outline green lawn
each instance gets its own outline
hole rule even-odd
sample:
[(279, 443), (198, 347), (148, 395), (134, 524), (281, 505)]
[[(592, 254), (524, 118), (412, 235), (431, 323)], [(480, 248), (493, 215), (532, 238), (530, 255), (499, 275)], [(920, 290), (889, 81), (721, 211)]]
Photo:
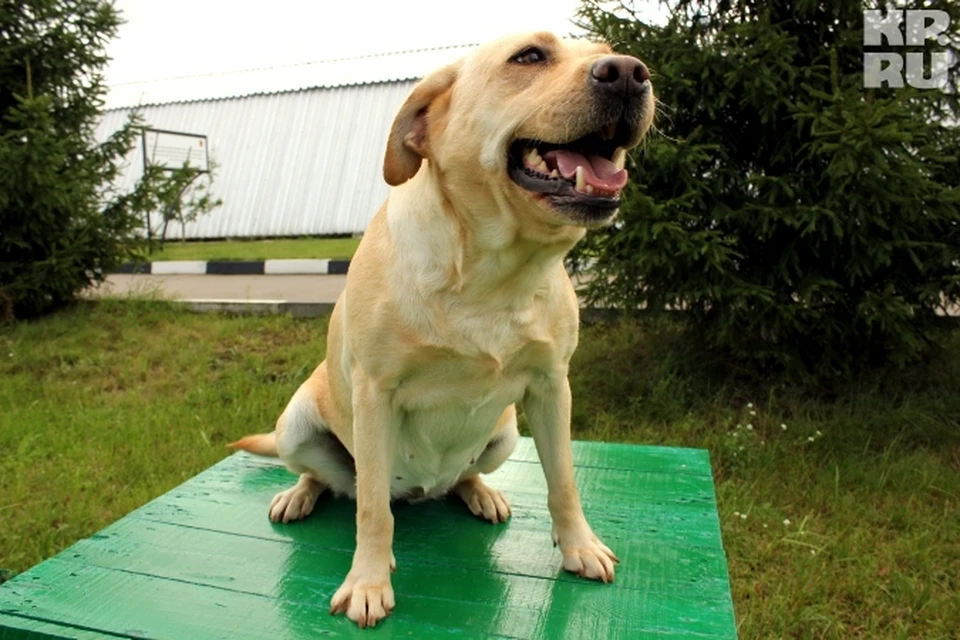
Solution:
[[(715, 469), (721, 519), (742, 638), (955, 638), (960, 619), (960, 337), (956, 335), (944, 357), (903, 375), (867, 377), (832, 391), (832, 400), (818, 400), (801, 390), (742, 373), (737, 380), (710, 373), (709, 363), (676, 357), (667, 347), (675, 339), (669, 328), (629, 325), (585, 328), (572, 370), (575, 437), (709, 448)], [(21, 571), (108, 524), (225, 456), (224, 443), (244, 433), (269, 430), (292, 392), (324, 354), (324, 321), (191, 315), (161, 302), (108, 301), (78, 308), (49, 319), (0, 330), (0, 567)]]
[(360, 238), (290, 238), (290, 239), (203, 241), (167, 241), (162, 250), (152, 254), (147, 259), (151, 261), (170, 260), (261, 260), (271, 259), (326, 258), (348, 259), (352, 257), (360, 241)]

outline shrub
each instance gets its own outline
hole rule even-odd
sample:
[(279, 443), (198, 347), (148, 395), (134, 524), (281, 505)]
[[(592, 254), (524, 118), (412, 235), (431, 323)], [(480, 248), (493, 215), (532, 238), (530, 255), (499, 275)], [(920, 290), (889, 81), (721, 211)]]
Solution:
[[(132, 192), (119, 195), (110, 187), (141, 130), (142, 121), (137, 114), (107, 140), (98, 144), (93, 136), (105, 95), (102, 71), (108, 60), (103, 46), (115, 34), (120, 18), (111, 3), (101, 0), (32, 0), (4, 4), (0, 12), (0, 319), (36, 316), (63, 306), (92, 284), (102, 281), (111, 268), (150, 249), (152, 241), (142, 236), (144, 214), (154, 209), (182, 216), (181, 197), (197, 175), (187, 167), (169, 173), (150, 167)], [(199, 211), (207, 211), (218, 203), (202, 196)]]
[[(957, 128), (956, 64), (949, 73), (954, 91), (863, 88), (863, 8), (860, 0), (699, 2), (674, 0), (668, 23), (659, 27), (639, 19), (630, 4), (587, 2), (580, 9), (583, 26), (621, 51), (639, 56), (650, 65), (660, 105), (656, 134), (628, 162), (633, 179), (617, 226), (589, 237), (574, 257), (575, 264), (586, 256), (596, 260), (595, 274), (587, 293), (593, 303), (654, 310), (679, 309), (707, 345), (743, 359), (819, 374), (846, 373), (867, 362), (904, 362), (919, 357), (937, 339), (938, 311), (960, 299), (960, 133)], [(958, 25), (960, 13), (954, 4), (942, 3)]]

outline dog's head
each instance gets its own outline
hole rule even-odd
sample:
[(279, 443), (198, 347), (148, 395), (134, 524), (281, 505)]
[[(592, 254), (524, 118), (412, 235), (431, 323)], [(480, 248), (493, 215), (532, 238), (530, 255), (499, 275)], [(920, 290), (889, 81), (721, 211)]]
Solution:
[(422, 79), (397, 114), (388, 142), (384, 165), (385, 180), (396, 187), (415, 176), (425, 158), (443, 186), (454, 193), (496, 206), (509, 208), (516, 215), (556, 224), (590, 226), (607, 223), (616, 215), (627, 174), (623, 169), (626, 151), (636, 146), (650, 128), (655, 108), (647, 67), (635, 58), (614, 54), (607, 45), (584, 41), (560, 39), (548, 32), (509, 37), (483, 46), (469, 56)]

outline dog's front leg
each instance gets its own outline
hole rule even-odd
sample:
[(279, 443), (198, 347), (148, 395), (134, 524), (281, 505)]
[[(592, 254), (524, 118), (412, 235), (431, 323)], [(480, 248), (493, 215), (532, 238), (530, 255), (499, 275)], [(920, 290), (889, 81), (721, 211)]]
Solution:
[(548, 489), (548, 506), (552, 517), (554, 543), (559, 545), (563, 556), (564, 569), (584, 577), (610, 582), (614, 579), (614, 565), (619, 561), (615, 554), (594, 534), (585, 518), (574, 479), (570, 436), (571, 394), (565, 370), (536, 380), (526, 391), (523, 405), (547, 481)]
[(351, 568), (344, 582), (331, 599), (331, 614), (343, 612), (361, 627), (372, 626), (389, 614), (395, 603), (389, 572), (394, 566), (392, 550), (394, 521), (390, 508), (390, 482), (398, 424), (390, 405), (389, 396), (368, 377), (358, 372), (353, 376), (354, 452), (356, 466), (357, 544)]

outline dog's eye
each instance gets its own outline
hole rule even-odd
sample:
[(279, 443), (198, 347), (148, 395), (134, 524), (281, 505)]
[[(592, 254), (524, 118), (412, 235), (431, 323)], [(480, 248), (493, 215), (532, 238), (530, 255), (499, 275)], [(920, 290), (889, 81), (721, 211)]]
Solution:
[(545, 53), (539, 47), (528, 47), (523, 50), (511, 58), (511, 61), (520, 64), (532, 64), (545, 62), (547, 58)]

